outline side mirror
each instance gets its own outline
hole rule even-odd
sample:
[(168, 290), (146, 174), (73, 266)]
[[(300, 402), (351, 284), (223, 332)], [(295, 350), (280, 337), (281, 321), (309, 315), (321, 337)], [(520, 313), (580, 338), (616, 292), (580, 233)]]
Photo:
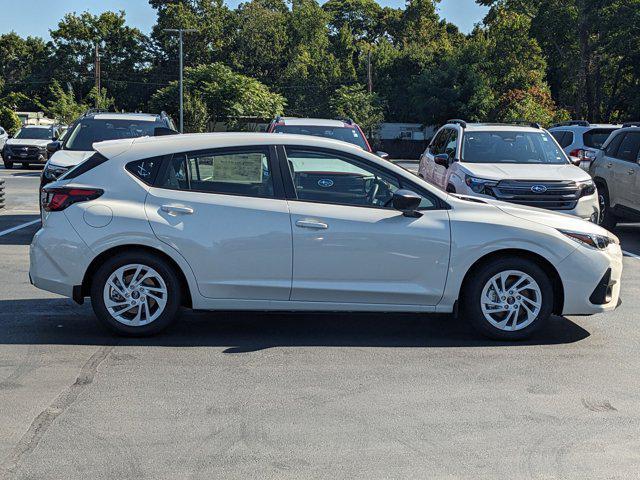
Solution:
[(179, 134), (179, 132), (170, 128), (164, 127), (158, 127), (154, 128), (154, 136), (162, 136)]
[(53, 138), (52, 136), (52, 141), (54, 142), (58, 140), (58, 138), (54, 136)]
[(385, 152), (381, 151), (377, 151), (376, 154), (376, 155), (385, 160), (388, 160), (389, 158), (389, 154)]
[(61, 149), (61, 142), (55, 140), (47, 144), (46, 148), (48, 153), (52, 154), (56, 152)]
[(423, 215), (417, 210), (422, 200), (420, 196), (410, 190), (400, 189), (393, 194), (392, 202), (394, 209), (401, 211), (405, 217), (410, 217), (417, 218)]
[(438, 154), (434, 156), (434, 162), (438, 165), (442, 166), (446, 168), (449, 168), (449, 155), (445, 153), (441, 153), (443, 154)]

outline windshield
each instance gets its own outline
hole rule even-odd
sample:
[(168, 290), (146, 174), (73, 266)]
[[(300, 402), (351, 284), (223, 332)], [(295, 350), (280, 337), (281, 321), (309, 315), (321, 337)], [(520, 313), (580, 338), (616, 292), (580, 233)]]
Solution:
[(483, 131), (481, 132), (466, 132), (464, 136), (462, 161), (473, 163), (562, 164), (570, 163), (566, 156), (549, 134), (545, 132), (501, 131)]
[(14, 138), (19, 139), (30, 139), (51, 140), (53, 135), (52, 130), (48, 128), (23, 128), (17, 132)]
[(282, 133), (308, 135), (323, 137), (343, 141), (356, 145), (364, 150), (369, 151), (366, 141), (357, 128), (349, 127), (332, 127), (310, 126), (286, 125), (275, 125), (274, 133)]
[(164, 127), (163, 123), (135, 120), (113, 120), (91, 119), (83, 119), (73, 126), (69, 130), (65, 136), (64, 148), (68, 150), (85, 151), (89, 151), (93, 150), (92, 144), (101, 141), (150, 136), (154, 136), (154, 129), (158, 127)]

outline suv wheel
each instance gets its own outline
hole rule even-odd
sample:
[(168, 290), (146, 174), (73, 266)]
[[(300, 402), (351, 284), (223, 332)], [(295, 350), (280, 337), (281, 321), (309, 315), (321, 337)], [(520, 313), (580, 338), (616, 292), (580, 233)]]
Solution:
[(13, 162), (11, 161), (4, 160), (4, 167), (7, 169), (12, 169), (13, 167)]
[(551, 315), (553, 303), (553, 293), (552, 282), (544, 271), (535, 263), (526, 259), (512, 258), (510, 259), (497, 259), (480, 267), (465, 286), (464, 298), (462, 303), (464, 316), (466, 316), (474, 328), (484, 335), (499, 340), (520, 340), (528, 337), (542, 326)]
[(612, 211), (610, 207), (610, 202), (607, 187), (601, 184), (598, 184), (598, 196), (600, 212), (598, 219), (598, 224), (604, 228), (611, 230), (615, 228), (619, 219), (616, 216)]
[(181, 289), (177, 275), (167, 262), (147, 252), (122, 253), (110, 259), (99, 268), (92, 283), (91, 298), (94, 311), (99, 320), (115, 333), (128, 336), (144, 336), (156, 334), (168, 327), (177, 317), (180, 304)]

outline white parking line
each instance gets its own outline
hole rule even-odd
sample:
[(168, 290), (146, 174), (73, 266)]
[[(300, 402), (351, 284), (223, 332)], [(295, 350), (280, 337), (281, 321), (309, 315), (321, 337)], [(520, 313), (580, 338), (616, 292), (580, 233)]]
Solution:
[(0, 237), (7, 235), (16, 231), (36, 224), (40, 222), (40, 219), (39, 219), (29, 222), (25, 223), (0, 232)]
[(624, 250), (622, 250), (623, 255), (626, 256), (634, 258), (640, 260), (640, 255), (635, 254), (628, 252)]

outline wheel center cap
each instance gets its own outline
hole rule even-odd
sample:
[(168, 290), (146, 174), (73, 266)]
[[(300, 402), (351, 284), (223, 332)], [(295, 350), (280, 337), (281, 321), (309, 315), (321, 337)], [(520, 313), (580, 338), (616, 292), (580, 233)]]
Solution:
[(140, 297), (140, 293), (136, 291), (134, 291), (131, 293), (131, 297), (134, 299), (138, 299)]
[(515, 298), (511, 296), (509, 296), (507, 300), (507, 302), (510, 306), (511, 305), (515, 303)]

